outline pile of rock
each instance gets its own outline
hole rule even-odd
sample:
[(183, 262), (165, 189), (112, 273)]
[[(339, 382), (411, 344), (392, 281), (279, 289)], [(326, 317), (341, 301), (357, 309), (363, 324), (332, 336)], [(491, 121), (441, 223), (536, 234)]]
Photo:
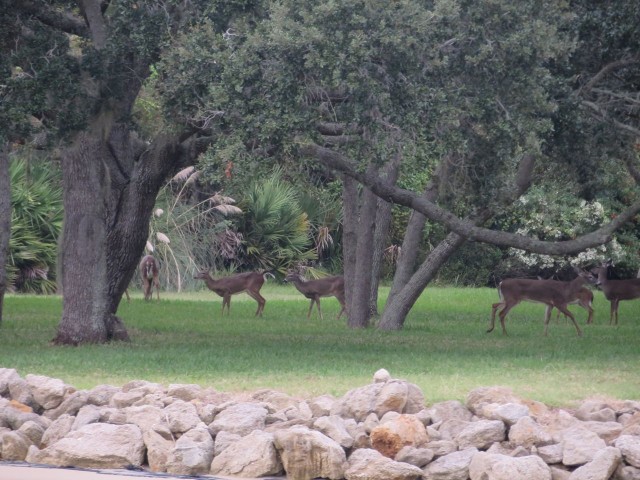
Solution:
[(60, 380), (36, 375), (19, 376), (14, 369), (0, 369), (0, 459), (52, 465), (92, 468), (139, 468), (181, 475), (218, 475), (236, 477), (285, 476), (289, 479), (405, 480), (410, 479), (465, 480), (608, 480), (640, 480), (640, 401), (585, 401), (573, 412), (549, 408), (538, 402), (521, 399), (502, 387), (478, 388), (469, 394), (464, 405), (458, 401), (439, 402), (426, 408), (423, 394), (415, 384), (393, 378), (383, 369), (374, 374), (374, 383), (347, 392), (341, 399), (326, 395), (303, 401), (268, 389), (240, 398), (192, 385), (163, 385), (137, 380), (120, 387), (104, 386), (78, 391)]

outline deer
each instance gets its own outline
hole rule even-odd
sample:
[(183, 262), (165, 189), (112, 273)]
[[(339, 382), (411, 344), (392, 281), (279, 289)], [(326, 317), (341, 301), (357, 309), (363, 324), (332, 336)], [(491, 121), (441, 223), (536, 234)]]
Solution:
[(606, 299), (610, 301), (610, 325), (618, 325), (618, 308), (620, 300), (631, 300), (640, 298), (640, 278), (636, 278), (621, 280), (608, 279), (608, 271), (613, 265), (611, 260), (607, 260), (600, 265), (591, 270), (592, 274), (597, 277), (596, 286), (600, 287), (604, 294)]
[(232, 295), (245, 292), (258, 303), (258, 308), (254, 316), (261, 316), (266, 302), (265, 298), (261, 296), (260, 291), (268, 276), (274, 276), (270, 273), (254, 272), (247, 272), (221, 278), (216, 280), (212, 278), (208, 271), (200, 271), (194, 277), (194, 279), (204, 280), (207, 287), (214, 292), (223, 298), (222, 313), (224, 316), (225, 306), (227, 307), (227, 314), (230, 315), (230, 303)]
[(527, 301), (543, 303), (547, 306), (544, 325), (544, 335), (548, 335), (548, 327), (551, 311), (555, 307), (572, 321), (579, 337), (583, 335), (573, 315), (567, 308), (568, 304), (576, 300), (579, 293), (587, 283), (595, 283), (596, 279), (591, 273), (579, 269), (575, 269), (578, 275), (574, 280), (567, 282), (552, 280), (540, 280), (516, 278), (503, 280), (498, 288), (501, 301), (493, 304), (490, 327), (486, 333), (493, 332), (495, 325), (495, 315), (498, 308), (502, 307), (499, 316), (503, 333), (506, 336), (505, 319), (509, 311), (522, 301)]
[[(139, 267), (144, 295), (144, 300), (148, 301), (152, 299), (153, 287), (156, 287), (157, 300), (160, 300), (159, 295), (160, 284), (159, 283), (159, 262), (151, 255), (145, 255), (140, 262)], [(125, 292), (127, 296), (128, 300), (128, 293)]]
[(307, 280), (299, 274), (294, 272), (289, 272), (283, 281), (293, 283), (297, 290), (307, 298), (311, 299), (307, 317), (309, 320), (315, 302), (321, 320), (323, 320), (323, 316), (321, 311), (320, 302), (321, 297), (335, 296), (341, 305), (341, 309), (337, 317), (338, 320), (342, 315), (346, 308), (345, 303), (344, 276), (336, 276), (326, 277), (314, 280)]
[[(576, 304), (588, 311), (587, 325), (593, 323), (593, 316), (594, 312), (593, 307), (594, 294), (589, 288), (583, 287), (577, 292), (575, 300), (569, 302), (569, 304)], [(559, 319), (560, 311), (558, 311), (557, 314), (556, 319)], [(547, 309), (552, 310), (552, 307), (547, 305)]]

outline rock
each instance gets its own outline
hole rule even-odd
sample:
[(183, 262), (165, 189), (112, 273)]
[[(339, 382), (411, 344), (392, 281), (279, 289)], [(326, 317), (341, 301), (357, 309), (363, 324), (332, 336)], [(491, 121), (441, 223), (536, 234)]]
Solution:
[(581, 426), (595, 433), (609, 445), (619, 437), (623, 430), (623, 426), (617, 422), (613, 421), (586, 421), (581, 423)]
[(451, 453), (441, 457), (430, 463), (423, 469), (424, 478), (430, 480), (467, 480), (469, 475), (469, 466), (473, 457), (479, 451), (474, 447)]
[(40, 448), (44, 448), (56, 442), (67, 435), (71, 430), (76, 417), (67, 414), (63, 414), (51, 423), (51, 424), (45, 431), (41, 440)]
[(152, 430), (152, 426), (162, 424), (167, 425), (165, 412), (161, 408), (149, 405), (145, 405), (141, 406), (134, 406), (125, 408), (124, 410), (126, 422), (137, 425), (143, 433)]
[(175, 440), (168, 427), (164, 424), (160, 424), (143, 431), (143, 440), (146, 447), (149, 469), (154, 472), (166, 472), (169, 458), (175, 447)]
[(622, 435), (615, 442), (615, 447), (619, 449), (625, 462), (634, 467), (640, 468), (640, 436)]
[(20, 376), (15, 369), (9, 368), (0, 368), (0, 397), (9, 397), (9, 385), (13, 382), (20, 378)]
[(194, 384), (169, 384), (167, 391), (167, 395), (187, 402), (200, 398), (202, 394), (203, 390), (201, 386)]
[(379, 425), (373, 429), (370, 435), (372, 447), (383, 455), (389, 458), (394, 458), (399, 451), (405, 446), (422, 447), (428, 443), (429, 439), (424, 426), (421, 421), (413, 415), (400, 415), (396, 418), (388, 421), (384, 421)]
[(201, 421), (194, 404), (179, 400), (176, 401), (164, 408), (163, 413), (166, 418), (166, 421), (171, 431), (176, 434), (180, 434), (194, 429)]
[(283, 468), (274, 445), (274, 435), (256, 430), (248, 435), (237, 440), (215, 456), (211, 464), (210, 473), (216, 475), (247, 477), (260, 477), (280, 474)]
[(570, 476), (571, 472), (560, 466), (551, 465), (550, 467), (552, 478), (552, 480), (568, 480)]
[(418, 448), (411, 446), (405, 446), (397, 453), (394, 459), (396, 461), (410, 464), (420, 468), (423, 467), (433, 460), (434, 456), (433, 450), (426, 448)]
[(343, 418), (336, 415), (329, 416), (326, 416), (316, 419), (313, 425), (314, 428), (338, 443), (344, 448), (351, 448), (354, 443), (354, 438), (347, 429), (345, 420)]
[(565, 430), (562, 443), (563, 453), (562, 464), (569, 466), (576, 466), (585, 464), (593, 460), (596, 453), (606, 447), (605, 442), (594, 433), (583, 427), (575, 427)]
[(38, 406), (32, 394), (31, 389), (27, 381), (20, 377), (12, 376), (8, 382), (9, 394), (12, 400), (28, 406), (34, 408)]
[(25, 376), (25, 380), (28, 385), (35, 402), (46, 410), (52, 409), (58, 407), (62, 402), (67, 393), (73, 393), (74, 389), (66, 385), (61, 380), (39, 375), (30, 375)]
[(521, 418), (510, 428), (508, 437), (511, 442), (515, 444), (524, 446), (528, 448), (533, 447), (531, 446), (547, 445), (553, 442), (552, 436), (532, 418), (527, 416)]
[(216, 436), (214, 442), (214, 457), (219, 455), (229, 446), (243, 437), (237, 434), (224, 431), (220, 431)]
[(0, 438), (2, 457), (3, 460), (16, 461), (22, 461), (26, 458), (29, 447), (33, 444), (29, 438), (22, 432), (18, 431), (13, 431), (2, 434)]
[(77, 430), (88, 424), (95, 423), (99, 422), (101, 418), (101, 413), (99, 407), (92, 405), (86, 405), (81, 408), (76, 416), (73, 424), (71, 430)]
[(209, 426), (210, 433), (214, 436), (220, 431), (226, 431), (232, 433), (236, 433), (242, 436), (247, 435), (254, 430), (264, 430), (266, 419), (268, 412), (264, 407), (254, 404), (248, 403), (240, 403), (229, 407), (225, 409), (217, 415)]
[(616, 470), (616, 471), (612, 477), (613, 480), (640, 480), (640, 469), (630, 466), (625, 466), (621, 464)]
[(373, 377), (374, 384), (375, 383), (385, 383), (392, 379), (391, 378), (390, 373), (385, 369), (381, 369), (377, 371), (376, 371)]
[(41, 463), (59, 466), (73, 466), (81, 468), (123, 468), (131, 466), (141, 466), (144, 459), (145, 448), (140, 430), (136, 425), (115, 425), (100, 423), (93, 423), (71, 432), (68, 435), (42, 450), (35, 448), (30, 448), (26, 459), (28, 463)]
[(45, 411), (44, 416), (50, 419), (54, 420), (63, 415), (68, 415), (75, 416), (81, 408), (89, 403), (89, 396), (87, 392), (82, 391), (78, 391), (71, 394), (63, 400), (63, 402), (55, 409)]
[(344, 475), (347, 480), (417, 480), (421, 478), (423, 473), (421, 469), (413, 465), (392, 460), (384, 456), (377, 451), (372, 449), (358, 449), (353, 452), (349, 458), (347, 468)]
[(440, 438), (444, 440), (455, 440), (462, 431), (469, 426), (473, 422), (469, 421), (466, 421), (455, 418), (452, 418), (441, 422), (438, 430)]
[(471, 421), (473, 415), (471, 411), (465, 406), (461, 402), (453, 400), (453, 401), (440, 402), (433, 405), (428, 411), (434, 424), (440, 422), (447, 420), (457, 420), (467, 422)]
[(480, 416), (482, 415), (484, 407), (491, 404), (497, 404), (501, 405), (513, 403), (518, 404), (522, 403), (521, 400), (512, 393), (511, 389), (504, 387), (495, 386), (491, 387), (482, 387), (472, 390), (467, 396), (465, 404), (468, 409), (474, 414)]
[(120, 391), (117, 387), (109, 385), (100, 385), (86, 392), (82, 392), (86, 397), (88, 403), (98, 406), (105, 406), (110, 404), (113, 397), (116, 393)]
[(514, 425), (521, 418), (529, 416), (529, 408), (525, 405), (514, 403), (501, 404), (491, 403), (492, 404), (487, 404), (482, 407), (481, 416), (493, 420), (499, 420), (510, 426)]
[(505, 424), (499, 420), (481, 420), (469, 423), (457, 436), (455, 440), (458, 444), (459, 448), (462, 449), (473, 447), (480, 449), (486, 449), (495, 442), (500, 442), (505, 439), (506, 431)]
[(192, 476), (209, 473), (211, 463), (213, 459), (214, 443), (208, 429), (204, 423), (200, 423), (198, 426), (186, 432), (176, 441), (173, 449), (169, 454), (166, 466), (166, 471), (171, 474), (178, 475), (192, 475)]
[(274, 444), (280, 455), (288, 480), (306, 480), (318, 477), (338, 480), (343, 478), (346, 465), (346, 454), (338, 443), (321, 433), (302, 426), (296, 426), (289, 429), (275, 432), (274, 437)]
[(606, 447), (595, 454), (592, 461), (578, 468), (571, 473), (569, 480), (608, 480), (617, 468), (621, 460), (621, 455), (619, 450), (614, 447)]
[(25, 436), (28, 440), (30, 445), (32, 444), (38, 446), (40, 446), (45, 429), (42, 424), (30, 420), (22, 424), (17, 431)]
[(616, 413), (607, 402), (596, 400), (586, 400), (579, 406), (575, 413), (575, 417), (581, 420), (586, 421), (611, 422), (616, 420)]
[(471, 480), (511, 480), (515, 479), (540, 480), (551, 480), (552, 477), (550, 468), (546, 465), (542, 459), (536, 456), (514, 457), (496, 454), (491, 454), (484, 452), (480, 452), (474, 455), (469, 466), (469, 475)]
[(563, 449), (561, 444), (555, 444), (537, 448), (537, 455), (541, 458), (548, 464), (557, 464), (562, 462), (563, 454)]
[(332, 409), (336, 401), (335, 397), (328, 395), (322, 395), (312, 399), (307, 402), (314, 418), (318, 418), (324, 416), (329, 416)]
[(300, 400), (280, 392), (268, 389), (262, 389), (264, 390), (259, 390), (251, 395), (252, 399), (269, 405), (272, 410), (276, 411), (299, 406), (298, 405)]

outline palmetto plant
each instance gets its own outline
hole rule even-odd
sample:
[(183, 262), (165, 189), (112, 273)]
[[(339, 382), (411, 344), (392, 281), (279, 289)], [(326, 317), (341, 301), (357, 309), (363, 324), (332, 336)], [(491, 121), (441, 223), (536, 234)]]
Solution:
[(244, 212), (239, 229), (243, 236), (243, 243), (245, 251), (245, 262), (255, 268), (266, 270), (284, 272), (290, 267), (299, 262), (316, 258), (316, 254), (310, 232), (310, 222), (300, 206), (295, 188), (282, 181), (280, 171), (276, 171), (265, 180), (253, 182), (240, 206)]
[(57, 171), (51, 164), (43, 162), (28, 162), (21, 159), (11, 161), (10, 171), (12, 190), (11, 194), (12, 208), (12, 223), (7, 271), (10, 289), (30, 293), (54, 293), (56, 289), (55, 277), (57, 254), (57, 241), (61, 231), (63, 217), (62, 202), (62, 192)]

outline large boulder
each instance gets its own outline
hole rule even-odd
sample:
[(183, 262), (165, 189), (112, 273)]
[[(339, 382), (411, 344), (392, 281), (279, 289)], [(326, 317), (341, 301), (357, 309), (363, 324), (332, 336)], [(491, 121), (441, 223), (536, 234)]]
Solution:
[(550, 469), (541, 458), (534, 456), (515, 457), (497, 454), (492, 454), (484, 452), (479, 452), (473, 456), (469, 468), (469, 475), (471, 480), (513, 480), (517, 479), (538, 480), (552, 480), (552, 475)]
[(173, 449), (169, 454), (166, 465), (166, 472), (178, 475), (192, 475), (192, 476), (209, 473), (211, 463), (213, 458), (214, 446), (213, 440), (205, 424), (201, 423), (196, 427), (186, 432), (176, 441)]
[(41, 450), (34, 446), (30, 447), (26, 460), (30, 463), (40, 463), (61, 466), (73, 466), (83, 468), (123, 468), (133, 466), (141, 466), (144, 460), (145, 448), (141, 431), (137, 426), (129, 424), (125, 425), (116, 425), (100, 423), (92, 423), (70, 433), (55, 443)]
[(285, 430), (279, 430), (274, 433), (274, 444), (280, 455), (288, 480), (306, 480), (318, 477), (337, 480), (343, 479), (346, 466), (346, 455), (344, 450), (338, 443), (321, 433), (302, 426), (295, 426)]
[(424, 424), (414, 415), (400, 415), (389, 420), (385, 421), (373, 429), (370, 435), (372, 447), (383, 455), (389, 458), (394, 458), (401, 449), (406, 446), (423, 447), (428, 443), (429, 439)]
[(214, 475), (219, 475), (245, 477), (260, 477), (280, 474), (283, 468), (276, 451), (273, 434), (256, 430), (232, 443), (213, 459), (209, 472)]
[(424, 478), (430, 480), (467, 480), (469, 476), (469, 467), (473, 457), (479, 451), (474, 447), (451, 453), (441, 457), (430, 463), (423, 469)]
[(358, 449), (353, 452), (349, 458), (345, 476), (345, 480), (417, 480), (421, 478), (423, 473), (421, 469), (413, 465), (392, 460), (384, 456), (376, 450), (370, 449)]
[(221, 431), (225, 431), (243, 436), (248, 434), (255, 430), (264, 430), (265, 424), (268, 413), (267, 409), (260, 405), (249, 403), (240, 403), (232, 405), (218, 413), (209, 427), (210, 432), (214, 436)]

